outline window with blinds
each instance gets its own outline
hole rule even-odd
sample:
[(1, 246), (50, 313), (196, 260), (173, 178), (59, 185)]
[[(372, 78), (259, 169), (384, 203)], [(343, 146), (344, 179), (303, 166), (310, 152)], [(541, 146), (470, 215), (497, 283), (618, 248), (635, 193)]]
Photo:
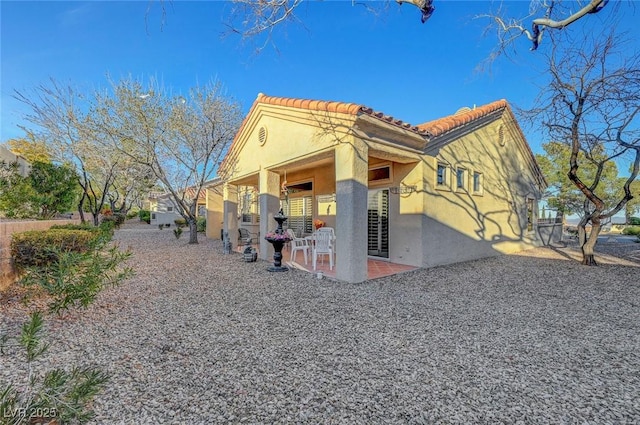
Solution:
[(313, 232), (313, 204), (311, 196), (305, 196), (303, 197), (289, 198), (289, 202), (281, 201), (281, 206), (284, 213), (288, 218), (285, 223), (285, 227), (293, 229), (296, 235), (300, 235)]
[(389, 190), (385, 189), (381, 190), (369, 191), (368, 200), (368, 255), (388, 258), (389, 254)]

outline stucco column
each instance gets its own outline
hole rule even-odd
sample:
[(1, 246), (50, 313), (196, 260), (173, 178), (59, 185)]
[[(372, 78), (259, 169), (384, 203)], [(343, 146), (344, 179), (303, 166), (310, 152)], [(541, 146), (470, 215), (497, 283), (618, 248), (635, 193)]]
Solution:
[(221, 231), (223, 228), (224, 223), (223, 204), (223, 200), (222, 191), (223, 187), (216, 186), (206, 188), (206, 207), (207, 213), (206, 218), (207, 222), (206, 229), (206, 237), (216, 239), (221, 238)]
[(354, 139), (349, 143), (342, 143), (335, 147), (336, 203), (336, 275), (337, 279), (353, 283), (361, 282), (367, 279), (367, 231), (368, 165), (368, 148), (364, 142), (358, 139)]
[(280, 178), (278, 174), (262, 168), (259, 175), (259, 195), (260, 217), (260, 258), (264, 260), (272, 260), (274, 251), (273, 246), (263, 238), (269, 230), (275, 230), (277, 224), (273, 217), (278, 213), (280, 206), (279, 198), (280, 196)]
[(225, 183), (223, 189), (223, 231), (228, 232), (233, 248), (235, 248), (237, 244), (238, 232), (238, 199), (237, 195), (238, 189), (238, 186)]

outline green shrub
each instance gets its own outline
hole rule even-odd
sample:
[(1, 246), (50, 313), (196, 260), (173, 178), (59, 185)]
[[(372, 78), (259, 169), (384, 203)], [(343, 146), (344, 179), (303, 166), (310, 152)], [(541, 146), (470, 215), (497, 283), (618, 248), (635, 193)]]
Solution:
[(176, 227), (173, 232), (174, 232), (174, 237), (175, 235), (176, 239), (179, 239), (183, 232), (183, 231), (182, 227)]
[(101, 220), (99, 227), (104, 233), (110, 234), (112, 235), (114, 230), (117, 226), (116, 224), (117, 220), (116, 220), (115, 216), (104, 216)]
[(206, 230), (206, 218), (202, 217), (199, 217), (197, 220), (197, 231), (200, 232), (205, 232)]
[(36, 311), (30, 315), (30, 319), (23, 325), (17, 342), (24, 350), (24, 359), (29, 366), (30, 374), (27, 385), (21, 384), (15, 387), (10, 384), (0, 388), (0, 424), (34, 424), (85, 423), (94, 416), (92, 409), (92, 401), (108, 380), (108, 374), (93, 366), (81, 368), (75, 366), (69, 371), (62, 368), (53, 369), (43, 374), (34, 370), (31, 364), (48, 349), (48, 344), (42, 340), (44, 329), (44, 321), (41, 313)]
[(640, 217), (630, 217), (628, 225), (629, 224), (635, 226), (640, 226)]
[(626, 228), (622, 230), (622, 234), (625, 235), (636, 235), (636, 236), (640, 235), (640, 227), (638, 226), (632, 226), (630, 227), (626, 227)]
[(128, 219), (132, 219), (139, 216), (140, 211), (130, 211), (126, 214), (126, 218)]
[(96, 243), (100, 236), (94, 232), (85, 230), (57, 229), (51, 229), (42, 231), (30, 231), (13, 234), (11, 242), (11, 255), (13, 259), (14, 265), (18, 270), (22, 270), (27, 267), (32, 266), (42, 267), (56, 261), (59, 252), (88, 252)]
[(185, 227), (187, 224), (186, 220), (182, 218), (178, 219), (175, 219), (174, 222), (177, 227)]
[(119, 227), (124, 223), (127, 218), (126, 214), (119, 212), (118, 212), (113, 215), (113, 216), (115, 219), (116, 227), (120, 228)]
[[(132, 274), (132, 270), (122, 264), (131, 256), (131, 251), (121, 252), (116, 245), (107, 248), (108, 239), (104, 237), (105, 233), (99, 229), (56, 228), (44, 231), (31, 231), (14, 235), (11, 244), (12, 254), (42, 250), (40, 254), (35, 253), (26, 259), (33, 263), (25, 268), (20, 283), (26, 287), (36, 286), (43, 289), (50, 296), (49, 311), (58, 314), (75, 306), (87, 307), (105, 287), (117, 285)], [(42, 313), (36, 310), (24, 325), (16, 340), (25, 351), (24, 360), (28, 365), (28, 375), (16, 380), (18, 385), (4, 384), (0, 387), (0, 424), (24, 424), (49, 423), (53, 424), (86, 423), (93, 417), (93, 400), (108, 381), (108, 374), (95, 366), (57, 368), (45, 372), (31, 364), (47, 350), (48, 344), (42, 340), (44, 325)], [(4, 355), (2, 348), (10, 343), (8, 334), (1, 334), (0, 339), (0, 355)]]
[(98, 233), (101, 231), (99, 227), (94, 226), (93, 224), (87, 223), (77, 224), (70, 223), (66, 224), (60, 224), (51, 226), (50, 229), (57, 229), (76, 230), (80, 230)]
[(142, 220), (148, 224), (149, 224), (151, 219), (151, 212), (148, 210), (141, 210), (138, 212), (138, 216), (141, 222)]
[(105, 242), (93, 246), (90, 250), (81, 252), (54, 250), (55, 259), (45, 266), (39, 267), (32, 266), (26, 268), (20, 282), (24, 287), (38, 287), (44, 289), (51, 298), (49, 306), (50, 311), (58, 314), (72, 307), (86, 307), (94, 301), (96, 296), (107, 286), (115, 286), (132, 274), (131, 269), (119, 266), (131, 256), (131, 251), (119, 251), (117, 246), (106, 247)]
[(105, 224), (104, 229), (107, 230), (112, 230), (116, 228), (119, 228), (122, 223), (124, 223), (124, 216), (119, 214), (112, 214), (110, 215), (106, 215), (101, 218), (101, 221), (100, 225), (101, 227), (104, 223), (108, 223), (110, 224)]

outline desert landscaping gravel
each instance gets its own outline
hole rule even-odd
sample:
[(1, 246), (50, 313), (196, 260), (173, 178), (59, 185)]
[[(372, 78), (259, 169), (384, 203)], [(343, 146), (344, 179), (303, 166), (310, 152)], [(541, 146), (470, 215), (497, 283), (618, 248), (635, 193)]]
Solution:
[[(134, 254), (130, 262), (137, 275), (118, 287), (106, 290), (88, 310), (75, 311), (60, 319), (48, 319), (50, 350), (35, 366), (36, 373), (56, 366), (97, 365), (109, 373), (112, 380), (95, 399), (93, 424), (222, 424), (230, 423), (415, 424), (640, 424), (640, 271), (639, 244), (601, 244), (617, 256), (598, 254), (601, 267), (582, 267), (573, 248), (541, 248), (517, 254), (410, 272), (357, 284), (338, 282), (296, 270), (283, 273), (267, 273), (268, 262), (245, 263), (239, 254), (223, 255), (220, 242), (200, 237), (200, 245), (187, 245), (188, 233), (176, 240), (171, 231), (133, 223), (116, 232), (116, 239), (122, 247), (131, 246)], [(0, 357), (0, 381), (23, 385), (28, 372), (16, 345), (9, 345)], [(18, 326), (25, 314), (14, 302), (1, 307), (0, 334)]]

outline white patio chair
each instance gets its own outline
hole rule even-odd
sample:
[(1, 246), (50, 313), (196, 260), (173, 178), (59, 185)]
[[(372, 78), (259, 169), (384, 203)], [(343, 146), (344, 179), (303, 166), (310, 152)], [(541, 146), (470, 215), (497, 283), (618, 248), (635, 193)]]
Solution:
[(330, 270), (333, 270), (334, 260), (334, 248), (333, 250), (334, 233), (332, 228), (320, 228), (315, 233), (313, 238), (314, 242), (313, 247), (313, 269), (316, 270), (318, 256), (322, 256), (322, 260), (324, 261), (324, 256), (329, 254), (330, 266)]
[(287, 229), (287, 232), (292, 239), (290, 243), (291, 251), (291, 255), (290, 260), (294, 262), (297, 251), (302, 251), (304, 256), (305, 264), (306, 266), (308, 263), (308, 256), (309, 246), (306, 239), (296, 237), (295, 232), (291, 229)]

